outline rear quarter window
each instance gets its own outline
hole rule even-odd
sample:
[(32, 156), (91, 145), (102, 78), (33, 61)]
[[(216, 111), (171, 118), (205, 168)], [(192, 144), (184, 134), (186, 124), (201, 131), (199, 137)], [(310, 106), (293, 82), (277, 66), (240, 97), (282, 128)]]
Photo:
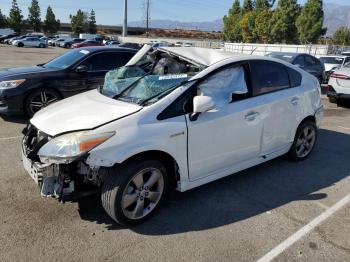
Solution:
[(296, 87), (301, 85), (302, 77), (300, 73), (295, 70), (291, 68), (287, 67), (288, 75), (289, 75), (290, 85), (292, 87)]

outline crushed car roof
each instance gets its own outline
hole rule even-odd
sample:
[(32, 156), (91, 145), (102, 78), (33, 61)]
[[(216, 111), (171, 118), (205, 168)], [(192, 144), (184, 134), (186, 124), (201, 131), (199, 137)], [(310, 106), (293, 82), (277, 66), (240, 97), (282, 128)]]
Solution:
[(215, 49), (202, 48), (194, 47), (163, 47), (158, 49), (161, 49), (159, 50), (167, 51), (174, 54), (191, 60), (197, 63), (205, 66), (209, 66), (218, 62), (224, 59), (231, 58), (237, 56), (237, 54), (230, 52), (223, 51)]

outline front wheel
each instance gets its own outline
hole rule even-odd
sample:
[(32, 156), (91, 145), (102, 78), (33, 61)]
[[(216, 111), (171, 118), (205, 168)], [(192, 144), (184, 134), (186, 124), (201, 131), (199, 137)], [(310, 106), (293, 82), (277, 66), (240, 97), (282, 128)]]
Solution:
[(161, 162), (154, 160), (142, 160), (140, 161), (130, 161), (127, 165), (117, 168), (113, 168), (109, 169), (103, 183), (101, 197), (103, 207), (110, 217), (120, 224), (127, 226), (135, 225), (143, 222), (154, 214), (160, 207), (168, 191), (168, 177), (166, 169)]
[(316, 124), (312, 121), (310, 120), (306, 120), (300, 124), (296, 132), (295, 138), (293, 143), (290, 149), (289, 153), (288, 153), (292, 160), (296, 161), (300, 161), (306, 159), (310, 154), (314, 148), (317, 138), (317, 129)]
[(31, 117), (37, 112), (43, 108), (61, 99), (61, 98), (60, 94), (56, 91), (52, 89), (42, 88), (44, 89), (39, 89), (34, 91), (30, 93), (25, 102), (25, 109), (28, 116)]
[(24, 47), (24, 45), (21, 41), (20, 44), (19, 42), (17, 46), (20, 47)]

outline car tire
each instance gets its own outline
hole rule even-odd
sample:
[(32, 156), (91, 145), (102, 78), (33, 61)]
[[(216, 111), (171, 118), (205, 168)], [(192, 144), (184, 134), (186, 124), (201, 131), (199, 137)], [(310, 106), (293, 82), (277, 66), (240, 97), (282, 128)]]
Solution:
[(101, 195), (102, 205), (109, 216), (118, 223), (125, 226), (133, 226), (143, 222), (155, 214), (159, 209), (167, 195), (169, 186), (168, 174), (165, 167), (161, 162), (154, 160), (146, 160), (131, 161), (124, 165), (108, 169), (103, 182)]
[(315, 122), (311, 120), (306, 120), (301, 123), (297, 129), (293, 143), (288, 153), (289, 157), (294, 161), (300, 161), (304, 160), (310, 155), (313, 150), (317, 140), (317, 128)]
[(332, 103), (337, 103), (338, 102), (336, 98), (334, 97), (328, 97), (329, 102)]
[(16, 45), (19, 47), (24, 47), (24, 44), (21, 42), (20, 42)]
[(31, 117), (37, 112), (43, 108), (61, 99), (62, 98), (60, 94), (56, 91), (52, 89), (44, 88), (39, 89), (35, 90), (29, 94), (25, 101), (25, 106), (24, 104), (26, 114), (30, 117)]
[(45, 46), (45, 45), (41, 43), (40, 45), (39, 43), (39, 48), (44, 48)]

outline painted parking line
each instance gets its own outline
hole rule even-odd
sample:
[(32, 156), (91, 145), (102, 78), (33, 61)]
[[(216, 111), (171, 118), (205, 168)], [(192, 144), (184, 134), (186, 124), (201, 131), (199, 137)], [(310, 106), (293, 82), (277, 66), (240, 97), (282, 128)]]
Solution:
[(334, 205), (329, 208), (309, 223), (303, 227), (284, 241), (277, 246), (257, 261), (260, 262), (267, 262), (271, 261), (291, 246), (310, 232), (324, 221), (330, 217), (337, 211), (346, 205), (350, 203), (350, 194), (349, 194)]
[(24, 136), (16, 136), (12, 137), (8, 137), (0, 138), (0, 142), (2, 140), (12, 140), (21, 138)]
[(338, 128), (347, 129), (345, 130), (350, 130), (350, 128), (349, 127), (339, 126), (338, 127)]

